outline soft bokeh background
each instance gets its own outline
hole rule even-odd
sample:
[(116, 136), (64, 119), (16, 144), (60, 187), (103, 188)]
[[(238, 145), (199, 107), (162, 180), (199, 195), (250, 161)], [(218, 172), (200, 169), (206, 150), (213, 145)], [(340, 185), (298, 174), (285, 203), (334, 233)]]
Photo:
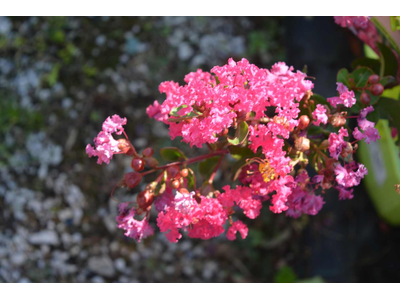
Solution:
[[(334, 24), (333, 18), (221, 17), (90, 17), (34, 17), (14, 18), (0, 17), (0, 282), (294, 282), (303, 280), (316, 282), (399, 281), (400, 264), (398, 259), (400, 232), (379, 220), (362, 186), (357, 188), (354, 200), (339, 202), (335, 193), (327, 195), (325, 207), (317, 217), (304, 216), (296, 220), (273, 214), (264, 206), (261, 217), (247, 221), (250, 228), (248, 239), (230, 242), (223, 236), (209, 241), (193, 240), (184, 237), (178, 244), (170, 244), (160, 232), (140, 244), (123, 236), (123, 231), (116, 228), (117, 203), (109, 199), (112, 188), (130, 168), (129, 158), (116, 156), (109, 165), (99, 165), (85, 154), (85, 147), (97, 134), (108, 115), (117, 114), (128, 118), (126, 130), (138, 152), (151, 145), (157, 152), (161, 147), (178, 145), (194, 155), (200, 151), (169, 139), (167, 128), (161, 123), (148, 119), (144, 109), (156, 99), (164, 100), (158, 91), (159, 82), (170, 80), (182, 82), (185, 74), (200, 68), (208, 70), (215, 65), (225, 64), (230, 56), (237, 60), (245, 57), (260, 67), (270, 67), (274, 62), (284, 61), (298, 69), (308, 66), (308, 74), (315, 77), (315, 92), (330, 96), (335, 95), (336, 72), (342, 67), (348, 67), (353, 58), (362, 54), (362, 46), (349, 32)], [(137, 191), (118, 191), (116, 195), (121, 201), (134, 198)], [(228, 177), (221, 171), (218, 175), (221, 185)]]

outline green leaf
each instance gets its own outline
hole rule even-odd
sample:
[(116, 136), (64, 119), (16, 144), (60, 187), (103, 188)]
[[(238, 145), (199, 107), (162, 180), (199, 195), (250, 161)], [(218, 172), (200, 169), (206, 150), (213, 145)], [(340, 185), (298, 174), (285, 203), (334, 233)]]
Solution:
[(380, 53), (381, 64), (380, 75), (381, 77), (388, 76), (394, 76), (394, 78), (397, 74), (398, 67), (398, 63), (396, 57), (390, 48), (385, 45), (381, 43), (377, 43)]
[(167, 121), (172, 122), (180, 122), (184, 120), (190, 119), (196, 117), (197, 117), (202, 114), (200, 113), (198, 113), (194, 111), (192, 111), (185, 115), (180, 117), (175, 118), (171, 118), (167, 119)]
[(182, 116), (177, 113), (181, 110), (181, 109), (189, 107), (186, 105), (180, 105), (182, 106), (172, 108), (170, 112), (171, 117), (172, 116), (180, 117)]
[(400, 30), (400, 17), (396, 16), (390, 16), (390, 20), (391, 30), (393, 31)]
[(336, 82), (341, 82), (347, 86), (350, 87), (350, 83), (348, 79), (349, 74), (347, 69), (343, 69), (345, 68), (338, 70), (337, 78)]
[[(378, 111), (380, 115), (381, 118), (386, 119), (389, 121), (389, 126), (397, 128), (398, 132), (400, 132), (400, 101), (395, 99), (383, 97), (382, 96), (379, 100), (379, 101), (375, 107)], [(397, 144), (399, 144), (400, 143), (400, 139), (398, 139)]]
[(373, 59), (366, 57), (362, 57), (353, 61), (351, 65), (352, 68), (355, 69), (358, 67), (367, 67), (371, 69), (375, 74), (379, 74), (380, 70), (380, 61), (377, 59)]
[(233, 139), (227, 138), (228, 142), (233, 145), (238, 145), (243, 143), (247, 137), (249, 132), (248, 126), (247, 122), (243, 121), (242, 121), (236, 130), (235, 136)]
[(296, 282), (297, 278), (297, 277), (294, 271), (288, 266), (283, 266), (274, 277), (275, 284), (276, 283), (292, 283)]
[(398, 85), (390, 89), (385, 89), (382, 95), (384, 97), (390, 98), (398, 100), (400, 100), (400, 85)]
[(175, 147), (165, 147), (160, 150), (161, 155), (164, 160), (168, 161), (172, 161), (185, 160), (187, 159), (183, 152), (177, 148)]
[(369, 58), (374, 59), (378, 59), (379, 61), (379, 56), (371, 47), (366, 44), (364, 44), (364, 52), (366, 57)]
[(362, 67), (353, 71), (349, 76), (350, 79), (351, 77), (354, 81), (354, 85), (352, 86), (359, 87), (364, 87), (367, 83), (369, 75), (370, 76), (374, 74), (374, 72), (370, 69), (367, 67)]
[(187, 177), (186, 178), (187, 182), (187, 186), (189, 190), (195, 190), (196, 188), (196, 179), (194, 171), (192, 169), (188, 169), (189, 171), (189, 173)]
[(246, 158), (254, 157), (254, 152), (247, 147), (231, 146), (230, 145), (229, 150), (231, 155), (235, 160), (248, 159)]
[(322, 96), (318, 94), (314, 93), (311, 97), (311, 99), (315, 101), (315, 105), (316, 104), (328, 105), (328, 101)]
[(199, 170), (200, 174), (207, 178), (211, 175), (217, 165), (220, 158), (219, 156), (215, 156), (202, 161), (199, 164)]

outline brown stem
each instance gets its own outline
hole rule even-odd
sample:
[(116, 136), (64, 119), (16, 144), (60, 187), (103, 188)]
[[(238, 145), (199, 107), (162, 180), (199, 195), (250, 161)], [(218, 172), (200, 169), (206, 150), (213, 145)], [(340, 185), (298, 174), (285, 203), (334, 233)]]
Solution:
[(221, 150), (217, 150), (217, 151), (202, 155), (183, 161), (175, 162), (162, 166), (157, 167), (151, 170), (141, 173), (143, 177), (144, 176), (148, 174), (152, 173), (158, 170), (165, 169), (171, 166), (176, 166), (183, 165), (183, 164), (187, 165), (198, 162), (205, 159), (216, 156), (221, 155), (223, 156), (229, 152), (229, 150), (227, 149), (223, 149)]

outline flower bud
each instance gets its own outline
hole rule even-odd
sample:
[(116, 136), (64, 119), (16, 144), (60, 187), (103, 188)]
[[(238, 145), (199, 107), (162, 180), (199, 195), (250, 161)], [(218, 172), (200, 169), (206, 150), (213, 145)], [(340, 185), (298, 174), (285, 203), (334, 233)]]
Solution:
[(180, 183), (179, 180), (174, 180), (170, 181), (170, 188), (174, 189), (178, 189), (180, 187)]
[(185, 168), (181, 170), (181, 176), (183, 177), (187, 177), (189, 174), (189, 172), (187, 168)]
[(122, 151), (125, 154), (130, 155), (137, 156), (136, 150), (135, 149), (131, 143), (125, 139), (119, 139), (118, 142), (118, 146), (117, 144), (118, 149)]
[(143, 159), (150, 168), (154, 168), (157, 167), (157, 166), (159, 163), (155, 158), (151, 157), (143, 157)]
[(369, 105), (371, 101), (371, 99), (369, 95), (369, 94), (364, 91), (364, 93), (363, 91), (360, 97), (360, 100), (363, 105)]
[(245, 121), (249, 118), (251, 113), (250, 112), (240, 111), (241, 112), (237, 112), (237, 117), (238, 121)]
[(309, 117), (306, 115), (302, 115), (301, 117), (300, 115), (298, 127), (300, 130), (303, 130), (309, 125), (310, 121)]
[(346, 117), (339, 113), (336, 113), (329, 118), (329, 123), (330, 123), (335, 127), (342, 127), (346, 122)]
[(134, 188), (141, 182), (142, 176), (140, 173), (134, 172), (130, 172), (125, 174), (124, 179), (125, 185), (129, 188), (133, 189)]
[(352, 145), (348, 142), (347, 142), (345, 147), (343, 147), (343, 148), (340, 155), (344, 158), (351, 154), (353, 152), (353, 148)]
[(299, 151), (303, 152), (310, 149), (310, 140), (307, 138), (304, 137), (300, 137), (295, 140), (295, 149)]
[(375, 96), (379, 96), (383, 94), (384, 89), (383, 85), (379, 83), (378, 83), (371, 85), (370, 90), (371, 94)]
[(149, 147), (145, 149), (144, 149), (142, 154), (144, 155), (142, 156), (149, 157), (153, 156), (154, 152), (154, 149), (150, 147)]
[(372, 84), (370, 85), (374, 84), (379, 83), (380, 79), (379, 75), (373, 74), (374, 75), (370, 75), (368, 79), (368, 83)]
[(144, 210), (152, 204), (154, 200), (154, 193), (148, 190), (145, 190), (143, 191), (137, 195), (136, 202), (137, 200), (138, 207)]
[(131, 166), (135, 171), (139, 172), (143, 170), (145, 166), (145, 161), (144, 163), (143, 159), (139, 158), (133, 158), (131, 162)]
[(171, 166), (167, 168), (167, 174), (169, 178), (173, 178), (177, 177), (180, 172), (180, 170), (179, 166)]
[(313, 94), (311, 90), (308, 90), (304, 95), (301, 101), (308, 101)]

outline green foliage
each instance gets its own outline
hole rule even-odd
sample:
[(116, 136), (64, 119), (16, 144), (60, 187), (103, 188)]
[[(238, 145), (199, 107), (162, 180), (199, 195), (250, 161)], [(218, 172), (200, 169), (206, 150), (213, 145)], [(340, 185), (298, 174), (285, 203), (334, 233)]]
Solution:
[(218, 162), (220, 158), (219, 156), (215, 156), (202, 161), (199, 164), (199, 173), (206, 178), (210, 177), (210, 176), (218, 163)]
[(274, 277), (274, 282), (277, 283), (295, 283), (297, 279), (297, 276), (290, 266), (283, 266)]
[(350, 85), (350, 81), (349, 83), (348, 77), (349, 73), (347, 69), (343, 68), (338, 71), (337, 78), (336, 82), (341, 82), (347, 86), (349, 87)]
[(180, 105), (182, 106), (172, 108), (169, 114), (177, 118), (169, 118), (168, 121), (171, 122), (180, 122), (184, 120), (190, 119), (201, 115), (203, 114), (194, 109), (190, 112), (185, 115), (181, 116), (179, 113), (179, 111), (183, 109), (189, 107), (186, 105)]
[(380, 53), (381, 64), (380, 75), (382, 77), (387, 76), (391, 76), (395, 77), (397, 74), (398, 66), (398, 62), (395, 55), (394, 54), (390, 48), (385, 45), (381, 43), (377, 43)]
[(364, 66), (370, 68), (375, 74), (379, 74), (380, 70), (380, 62), (378, 59), (374, 59), (366, 57), (362, 57), (353, 61), (351, 65), (352, 68), (355, 69), (358, 67), (362, 67)]
[(10, 130), (12, 127), (17, 125), (22, 127), (27, 131), (34, 131), (39, 129), (44, 126), (44, 121), (42, 113), (27, 110), (18, 106), (12, 97), (6, 94), (0, 93), (0, 135)]
[(50, 87), (55, 86), (53, 85), (57, 83), (59, 76), (59, 72), (61, 67), (60, 64), (56, 63), (53, 67), (49, 74), (47, 74), (44, 78), (47, 83)]
[(196, 188), (196, 177), (194, 172), (190, 169), (189, 168), (189, 173), (187, 177), (186, 176), (187, 183), (187, 187), (191, 190), (195, 190)]
[(390, 16), (390, 18), (391, 30), (394, 31), (400, 30), (400, 17), (398, 16)]
[[(383, 119), (387, 119), (389, 122), (389, 126), (397, 128), (398, 132), (400, 132), (400, 102), (399, 100), (383, 97), (381, 97), (378, 103), (375, 107), (379, 112), (379, 116)], [(400, 139), (398, 139), (396, 144), (400, 145)]]
[(239, 125), (237, 129), (236, 128), (235, 136), (233, 139), (227, 138), (228, 142), (233, 145), (238, 145), (243, 143), (247, 137), (249, 132), (248, 126), (247, 122), (242, 121)]
[(185, 154), (182, 151), (175, 147), (165, 147), (160, 150), (160, 153), (162, 158), (167, 161), (172, 161), (185, 160), (186, 158)]

